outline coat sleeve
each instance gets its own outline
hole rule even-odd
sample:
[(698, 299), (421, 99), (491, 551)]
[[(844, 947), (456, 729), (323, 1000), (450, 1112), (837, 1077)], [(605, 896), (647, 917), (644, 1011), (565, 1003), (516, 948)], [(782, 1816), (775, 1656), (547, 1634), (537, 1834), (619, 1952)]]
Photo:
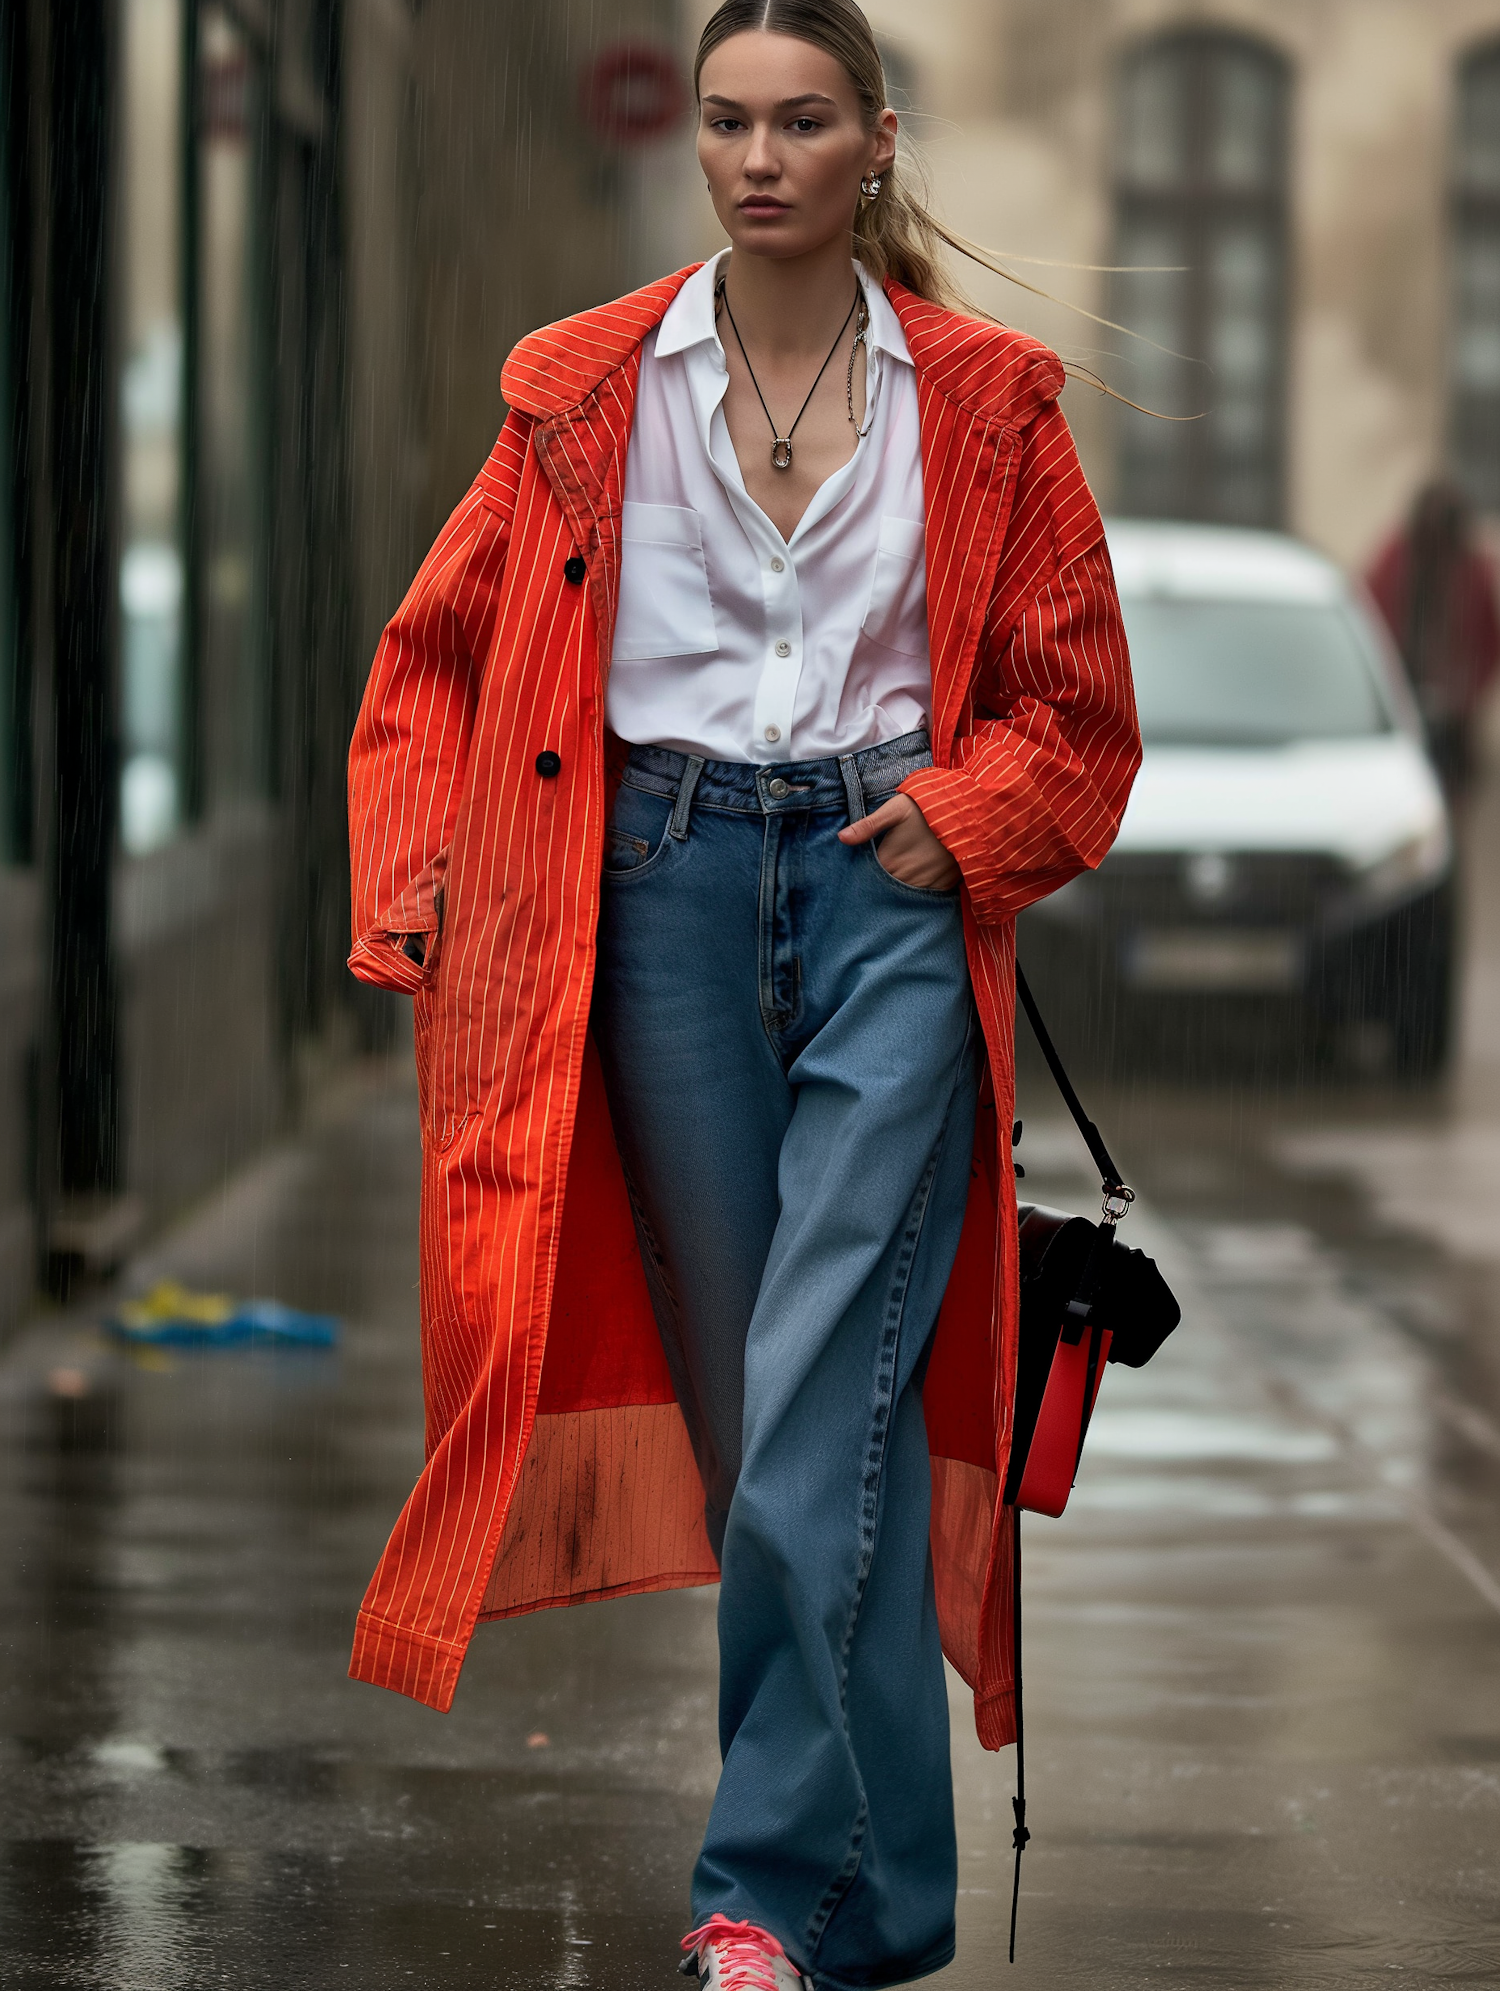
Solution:
[(1141, 755), (1126, 639), (1103, 528), (1060, 409), (1050, 401), (1024, 433), (1016, 491), (965, 715), (949, 767), (921, 769), (901, 784), (959, 865), (977, 920), (986, 925), (1010, 917), (1102, 859), (1115, 838)]
[[(480, 474), (433, 546), (396, 614), (384, 631), (369, 677), (351, 744), (349, 780), (353, 947), (348, 963), (356, 977), (380, 987), (414, 994), (434, 972), (434, 952), (427, 937), (438, 932), (447, 855), (459, 804), (478, 690), (495, 623), (529, 420), (512, 412)], [(425, 937), (406, 951), (412, 935)]]

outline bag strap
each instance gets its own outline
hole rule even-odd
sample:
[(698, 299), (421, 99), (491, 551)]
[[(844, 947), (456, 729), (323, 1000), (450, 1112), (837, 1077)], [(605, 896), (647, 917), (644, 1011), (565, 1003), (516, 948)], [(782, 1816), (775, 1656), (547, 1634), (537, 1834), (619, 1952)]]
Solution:
[(1016, 991), (1047, 1064), (1096, 1166), (1100, 1170), (1105, 1222), (1113, 1226), (1124, 1217), (1134, 1199), (1134, 1192), (1124, 1183), (1096, 1125), (1088, 1116), (1069, 1078), (1045, 1025), (1018, 960), (1015, 969)]
[(1009, 1943), (1009, 1962), (1014, 1964), (1022, 1853), (1031, 1836), (1026, 1823), (1022, 1663), (1021, 1598), (1021, 1509), (1015, 1505), (1012, 1509), (1012, 1599), (1014, 1634), (1014, 1695), (1016, 1738), (1016, 1795), (1012, 1798), (1014, 1864)]
[[(1015, 968), (1016, 991), (1053, 1077), (1101, 1175), (1102, 1214), (1073, 1299), (1064, 1307), (1063, 1337), (1075, 1343), (1091, 1320), (1095, 1289), (1119, 1221), (1127, 1214), (1135, 1194), (1123, 1181), (1095, 1123), (1088, 1117), (1059, 1057), (1018, 961)], [(1021, 1510), (1018, 1504), (1012, 1507), (1012, 1605), (1016, 1738), (1016, 1793), (1012, 1800), (1014, 1862), (1008, 1959), (1014, 1964), (1022, 1852), (1032, 1836), (1026, 1823), (1022, 1658)], [(1075, 1469), (1081, 1456), (1090, 1418), (1102, 1347), (1102, 1329), (1093, 1322)]]

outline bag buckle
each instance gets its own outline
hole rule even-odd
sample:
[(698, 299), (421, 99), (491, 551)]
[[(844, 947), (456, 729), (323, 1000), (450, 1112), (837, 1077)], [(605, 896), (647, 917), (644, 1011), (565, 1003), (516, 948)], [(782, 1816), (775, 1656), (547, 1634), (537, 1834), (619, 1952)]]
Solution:
[(1122, 1183), (1103, 1184), (1104, 1192), (1102, 1206), (1103, 1219), (1112, 1225), (1118, 1224), (1127, 1214), (1135, 1198), (1134, 1190)]

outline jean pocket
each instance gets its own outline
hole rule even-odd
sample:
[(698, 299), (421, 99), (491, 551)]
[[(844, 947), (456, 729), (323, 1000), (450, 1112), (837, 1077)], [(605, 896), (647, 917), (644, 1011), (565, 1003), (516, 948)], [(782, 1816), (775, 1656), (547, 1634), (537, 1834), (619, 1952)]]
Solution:
[(618, 789), (613, 815), (606, 832), (603, 866), (604, 876), (613, 880), (629, 880), (655, 867), (672, 844), (668, 833), (674, 802), (673, 798), (633, 787), (627, 780)]
[(961, 886), (949, 888), (934, 888), (914, 886), (898, 878), (885, 867), (879, 856), (878, 843), (872, 842), (864, 846), (880, 878), (896, 892), (912, 899), (942, 905), (955, 903), (959, 898)]

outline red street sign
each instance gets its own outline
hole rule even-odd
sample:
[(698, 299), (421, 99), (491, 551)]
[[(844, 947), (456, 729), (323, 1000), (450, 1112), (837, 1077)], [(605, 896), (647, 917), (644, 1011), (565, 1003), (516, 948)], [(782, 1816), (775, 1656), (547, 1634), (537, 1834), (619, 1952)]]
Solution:
[(613, 144), (640, 144), (662, 136), (677, 123), (685, 105), (685, 91), (675, 56), (666, 48), (650, 43), (618, 43), (605, 48), (585, 67), (581, 80), (581, 105), (584, 119), (597, 137)]

